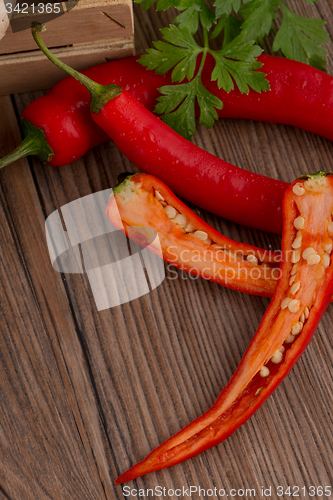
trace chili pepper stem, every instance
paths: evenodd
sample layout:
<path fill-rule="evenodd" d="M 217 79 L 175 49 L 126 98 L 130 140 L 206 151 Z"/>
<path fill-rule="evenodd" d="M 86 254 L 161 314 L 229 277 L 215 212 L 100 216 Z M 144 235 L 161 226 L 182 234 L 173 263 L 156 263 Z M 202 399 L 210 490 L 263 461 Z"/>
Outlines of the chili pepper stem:
<path fill-rule="evenodd" d="M 35 155 L 40 158 L 40 160 L 46 163 L 50 161 L 54 155 L 54 153 L 48 144 L 43 131 L 26 120 L 22 120 L 23 133 L 25 137 L 20 145 L 12 152 L 0 160 L 0 169 L 20 159 L 29 155 Z"/>
<path fill-rule="evenodd" d="M 73 69 L 58 59 L 49 50 L 41 39 L 40 33 L 45 31 L 46 29 L 45 25 L 39 23 L 33 22 L 31 27 L 32 34 L 38 46 L 49 60 L 58 67 L 66 72 L 80 83 L 86 87 L 89 92 L 91 97 L 90 110 L 95 113 L 98 114 L 100 110 L 106 103 L 120 94 L 122 90 L 120 86 L 113 84 L 105 86 L 99 84 L 93 81 L 84 75 Z"/>

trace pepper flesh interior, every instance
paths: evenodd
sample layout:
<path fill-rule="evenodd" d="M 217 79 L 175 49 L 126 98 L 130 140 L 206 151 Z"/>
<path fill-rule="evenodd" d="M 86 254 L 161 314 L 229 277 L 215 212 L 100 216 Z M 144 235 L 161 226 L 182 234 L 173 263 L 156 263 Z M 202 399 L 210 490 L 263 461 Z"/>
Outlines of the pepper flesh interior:
<path fill-rule="evenodd" d="M 309 342 L 329 302 L 333 288 L 333 265 L 325 256 L 330 254 L 332 250 L 333 177 L 317 175 L 301 182 L 294 183 L 286 192 L 283 203 L 284 225 L 282 244 L 283 262 L 281 266 L 281 275 L 272 300 L 251 343 L 233 377 L 221 393 L 214 405 L 204 414 L 150 453 L 146 458 L 117 478 L 116 483 L 123 483 L 147 473 L 179 463 L 221 442 L 248 419 L 273 391 L 290 370 Z M 295 274 L 294 252 L 293 243 L 297 238 L 301 241 L 300 251 Z M 300 284 L 296 292 L 292 294 L 290 279 L 293 275 Z M 294 222 L 299 216 L 305 220 L 301 230 L 296 228 Z M 309 259 L 307 248 L 311 248 L 320 259 Z M 290 343 L 290 335 L 296 338 Z M 276 356 L 279 351 L 283 356 Z M 302 326 L 295 328 L 300 322 Z"/>
<path fill-rule="evenodd" d="M 135 174 L 114 189 L 114 195 L 110 199 L 107 209 L 108 216 L 113 224 L 121 229 L 131 227 L 130 237 L 142 245 L 146 244 L 144 227 L 152 227 L 157 231 L 163 254 L 163 259 L 173 265 L 190 273 L 246 293 L 271 297 L 274 291 L 279 274 L 278 266 L 281 260 L 281 254 L 236 242 L 224 236 L 207 224 L 175 196 L 163 183 L 153 176 L 146 174 Z M 151 244 L 149 249 L 157 251 Z"/>

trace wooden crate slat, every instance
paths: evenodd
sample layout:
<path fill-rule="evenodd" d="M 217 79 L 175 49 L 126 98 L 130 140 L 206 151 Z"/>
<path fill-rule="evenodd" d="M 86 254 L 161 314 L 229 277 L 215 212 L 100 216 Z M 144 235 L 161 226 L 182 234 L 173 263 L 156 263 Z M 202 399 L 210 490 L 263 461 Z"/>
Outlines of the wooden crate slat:
<path fill-rule="evenodd" d="M 55 66 L 41 53 L 36 51 L 19 54 L 0 56 L 0 95 L 6 95 L 12 93 L 18 93 L 49 89 L 56 83 L 66 76 L 64 72 Z M 62 48 L 53 50 L 56 56 L 72 67 L 78 70 L 82 70 L 94 65 L 101 64 L 108 60 L 126 57 L 134 55 L 134 41 L 133 36 L 129 38 L 100 43 L 84 45 L 77 47 Z"/>
<path fill-rule="evenodd" d="M 63 2 L 63 5 L 67 4 L 68 12 L 47 22 L 47 30 L 43 35 L 43 39 L 48 47 L 61 47 L 78 43 L 86 43 L 105 40 L 106 41 L 114 39 L 127 38 L 133 35 L 133 17 L 131 0 L 98 1 L 88 0 L 80 0 L 77 5 L 73 6 L 73 2 Z M 35 16 L 20 15 L 13 18 L 12 24 L 5 36 L 0 43 L 0 54 L 10 54 L 34 50 L 36 46 L 30 31 L 31 18 L 35 21 L 45 21 L 45 16 Z M 103 14 L 104 11 L 109 13 L 124 24 L 126 28 L 123 28 Z M 22 31 L 17 31 L 18 28 L 25 28 L 29 28 Z"/>

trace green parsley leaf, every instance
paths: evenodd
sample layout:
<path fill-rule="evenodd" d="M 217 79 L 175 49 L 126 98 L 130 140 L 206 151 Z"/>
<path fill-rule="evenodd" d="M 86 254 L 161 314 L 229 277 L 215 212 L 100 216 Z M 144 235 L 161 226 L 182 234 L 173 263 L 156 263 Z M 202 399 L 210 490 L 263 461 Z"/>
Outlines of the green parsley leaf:
<path fill-rule="evenodd" d="M 158 103 L 155 108 L 155 112 L 158 114 L 163 114 L 162 120 L 177 132 L 186 138 L 190 138 L 194 134 L 196 129 L 195 118 L 195 95 L 194 88 L 196 80 L 192 80 L 191 82 L 174 86 L 165 86 L 160 88 L 159 90 L 163 95 L 158 98 Z M 176 108 L 176 111 L 172 111 Z"/>
<path fill-rule="evenodd" d="M 159 11 L 163 11 L 167 10 L 173 6 L 175 6 L 175 1 L 173 0 L 158 0 L 157 4 L 156 5 L 156 10 Z"/>
<path fill-rule="evenodd" d="M 180 1 L 180 0 L 134 0 L 135 2 L 136 3 L 141 4 L 141 7 L 143 11 L 147 10 L 157 1 L 156 8 L 157 11 L 168 10 L 171 6 L 177 7 L 177 5 Z"/>
<path fill-rule="evenodd" d="M 233 9 L 237 13 L 240 8 L 241 4 L 241 0 L 215 0 L 214 5 L 216 9 L 215 14 L 216 18 L 219 18 L 225 14 L 226 14 L 228 17 L 231 13 Z"/>
<path fill-rule="evenodd" d="M 178 26 L 172 25 L 168 28 L 163 28 L 161 32 L 167 42 L 172 42 L 172 44 L 160 41 L 154 42 L 155 49 L 148 49 L 146 53 L 139 60 L 140 64 L 150 69 L 155 69 L 156 73 L 160 74 L 164 74 L 173 68 L 172 77 L 172 81 L 182 82 L 186 76 L 190 81 L 194 75 L 197 57 L 203 50 L 195 41 L 189 29 L 186 25 L 182 24 Z"/>
<path fill-rule="evenodd" d="M 211 27 L 215 20 L 215 15 L 207 4 L 204 0 L 180 0 L 176 7 L 179 10 L 184 11 L 174 19 L 175 24 L 182 23 L 187 25 L 192 33 L 197 32 L 199 25 L 199 19 L 204 29 L 208 31 Z"/>
<path fill-rule="evenodd" d="M 216 63 L 211 78 L 217 81 L 219 88 L 223 88 L 226 92 L 230 92 L 234 87 L 234 81 L 241 93 L 248 93 L 250 88 L 258 92 L 269 90 L 269 83 L 265 78 L 265 74 L 261 72 L 255 71 L 263 65 L 255 59 L 263 50 L 251 41 L 245 41 L 248 35 L 244 30 L 239 36 L 219 51 L 211 51 Z"/>
<path fill-rule="evenodd" d="M 216 38 L 221 32 L 224 28 L 223 47 L 229 43 L 241 33 L 241 29 L 242 21 L 236 17 L 232 15 L 228 15 L 224 14 L 219 20 L 210 38 L 211 40 Z"/>
<path fill-rule="evenodd" d="M 223 104 L 221 100 L 211 93 L 205 88 L 199 79 L 197 89 L 197 96 L 198 102 L 200 109 L 200 113 L 199 122 L 209 129 L 214 123 L 214 121 L 218 119 L 216 109 L 223 109 Z"/>
<path fill-rule="evenodd" d="M 325 23 L 318 19 L 310 19 L 299 16 L 286 6 L 283 0 L 135 0 L 145 10 L 156 3 L 156 10 L 166 10 L 173 6 L 180 11 L 170 27 L 162 29 L 163 41 L 153 42 L 154 48 L 149 49 L 138 61 L 144 66 L 161 74 L 172 70 L 172 81 L 180 84 L 162 87 L 155 111 L 163 115 L 162 119 L 181 134 L 188 138 L 195 132 L 195 106 L 200 105 L 200 122 L 209 128 L 217 118 L 216 110 L 222 108 L 223 103 L 204 87 L 201 80 L 201 74 L 207 53 L 211 54 L 216 62 L 210 79 L 217 81 L 218 86 L 228 92 L 237 87 L 241 93 L 248 93 L 252 89 L 257 92 L 269 90 L 269 85 L 264 73 L 257 70 L 263 65 L 256 60 L 262 50 L 255 42 L 261 43 L 265 35 L 277 27 L 273 24 L 280 7 L 282 11 L 282 24 L 277 32 L 273 46 L 274 51 L 281 50 L 286 57 L 311 64 L 317 68 L 324 69 L 326 52 L 322 45 L 328 41 L 328 35 L 322 28 Z M 209 41 L 218 37 L 223 31 L 223 37 L 220 50 L 212 51 L 209 46 Z M 204 46 L 199 46 L 193 37 L 201 26 L 203 32 Z M 313 6 L 317 0 L 304 0 Z M 202 59 L 198 68 L 198 57 L 201 53 Z M 209 39 L 208 31 L 214 27 Z M 187 78 L 187 83 L 181 83 Z"/>
<path fill-rule="evenodd" d="M 241 28 L 247 32 L 247 39 L 256 41 L 260 40 L 271 31 L 273 22 L 276 17 L 276 11 L 279 6 L 279 0 L 253 0 L 243 4 L 239 11 L 239 15 L 245 20 Z"/>
<path fill-rule="evenodd" d="M 253 40 L 248 40 L 248 33 L 244 30 L 235 38 L 227 45 L 223 49 L 218 52 L 225 57 L 237 60 L 249 62 L 251 63 L 255 61 L 255 58 L 259 56 L 263 51 L 263 49 L 257 45 L 255 45 Z M 210 52 L 214 54 L 214 50 Z"/>
<path fill-rule="evenodd" d="M 215 108 L 222 109 L 223 104 L 219 99 L 208 91 L 203 85 L 199 76 L 197 76 L 191 81 L 187 83 L 174 86 L 164 86 L 159 89 L 162 95 L 158 100 L 155 110 L 156 113 L 163 114 L 162 120 L 181 135 L 188 139 L 194 134 L 196 129 L 195 116 L 195 103 L 197 98 L 200 109 L 200 116 L 199 121 L 209 129 L 218 117 L 217 113 Z"/>
<path fill-rule="evenodd" d="M 226 23 L 229 16 L 228 17 L 225 13 L 219 20 L 213 31 L 213 32 L 210 37 L 211 40 L 217 38 L 224 28 Z"/>
<path fill-rule="evenodd" d="M 279 48 L 286 57 L 306 63 L 308 63 L 317 68 L 323 70 L 326 63 L 323 58 L 327 56 L 326 50 L 320 45 L 328 42 L 328 33 L 321 28 L 326 24 L 323 20 L 319 19 L 306 18 L 299 16 L 292 11 L 281 1 L 283 16 L 281 26 L 275 38 L 273 45 L 273 50 L 278 52 Z"/>
<path fill-rule="evenodd" d="M 136 3 L 141 4 L 141 8 L 143 11 L 147 11 L 156 1 L 157 0 L 135 0 Z"/>
<path fill-rule="evenodd" d="M 225 23 L 224 31 L 223 48 L 227 45 L 241 33 L 241 31 L 242 21 L 236 17 L 232 15 L 229 15 Z"/>

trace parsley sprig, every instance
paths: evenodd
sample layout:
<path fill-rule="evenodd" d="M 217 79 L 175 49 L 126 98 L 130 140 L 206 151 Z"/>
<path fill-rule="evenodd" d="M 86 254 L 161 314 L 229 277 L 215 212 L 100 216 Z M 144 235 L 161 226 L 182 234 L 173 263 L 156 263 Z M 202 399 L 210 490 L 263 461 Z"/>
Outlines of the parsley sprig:
<path fill-rule="evenodd" d="M 248 93 L 250 89 L 259 92 L 269 90 L 269 84 L 263 72 L 258 71 L 262 65 L 256 58 L 263 52 L 261 47 L 264 37 L 273 31 L 275 35 L 272 51 L 279 51 L 288 58 L 304 62 L 322 70 L 325 68 L 326 51 L 322 45 L 328 42 L 328 33 L 322 29 L 326 22 L 319 19 L 301 17 L 291 10 L 283 0 L 135 0 L 145 10 L 156 4 L 156 10 L 166 10 L 174 6 L 179 12 L 170 26 L 160 30 L 164 40 L 153 42 L 154 48 L 148 49 L 146 54 L 142 55 L 139 61 L 142 65 L 163 75 L 172 69 L 172 81 L 177 84 L 162 87 L 155 111 L 160 114 L 163 120 L 184 137 L 190 138 L 196 130 L 195 107 L 197 102 L 200 109 L 199 121 L 209 129 L 218 117 L 216 110 L 223 107 L 223 102 L 207 90 L 202 82 L 202 72 L 208 53 L 214 58 L 215 65 L 210 78 L 217 83 L 218 87 L 230 92 L 236 86 L 241 93 Z M 219 50 L 212 50 L 210 46 L 211 39 L 220 44 Z M 204 43 L 199 45 L 197 34 L 202 29 Z M 318 0 L 304 0 L 311 5 Z"/>

